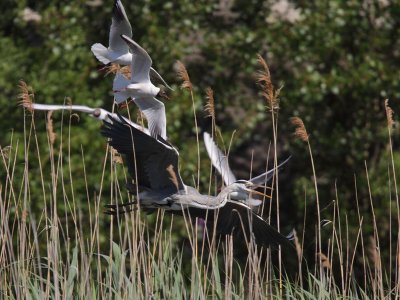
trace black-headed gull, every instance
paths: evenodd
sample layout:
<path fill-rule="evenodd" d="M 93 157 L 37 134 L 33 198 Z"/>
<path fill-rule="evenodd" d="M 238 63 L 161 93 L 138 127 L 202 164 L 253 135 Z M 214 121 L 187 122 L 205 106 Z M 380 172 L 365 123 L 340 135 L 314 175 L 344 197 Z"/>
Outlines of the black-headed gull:
<path fill-rule="evenodd" d="M 98 60 L 104 64 L 114 63 L 122 65 L 129 65 L 132 61 L 132 54 L 130 53 L 128 45 L 120 38 L 121 35 L 125 35 L 132 38 L 132 28 L 127 16 L 123 5 L 120 0 L 116 0 L 113 7 L 112 20 L 109 37 L 109 44 L 108 48 L 100 43 L 96 43 L 92 45 L 91 50 Z M 172 89 L 155 69 L 150 68 L 150 76 L 158 80 L 160 80 L 163 85 L 172 90 Z"/>
<path fill-rule="evenodd" d="M 165 107 L 163 103 L 155 98 L 160 92 L 160 88 L 154 86 L 150 80 L 149 73 L 152 61 L 147 52 L 138 44 L 127 36 L 122 35 L 121 40 L 129 46 L 132 52 L 131 74 L 131 78 L 129 81 L 122 73 L 117 73 L 114 80 L 113 87 L 115 101 L 120 104 L 129 98 L 133 100 L 146 117 L 151 135 L 156 138 L 158 134 L 164 139 L 166 139 L 166 124 Z"/>
<path fill-rule="evenodd" d="M 215 167 L 222 177 L 226 186 L 232 185 L 235 182 L 248 182 L 256 186 L 265 186 L 268 181 L 271 180 L 274 174 L 275 170 L 281 168 L 290 158 L 290 157 L 273 169 L 263 173 L 258 176 L 253 178 L 249 180 L 237 180 L 236 177 L 230 169 L 227 157 L 223 154 L 216 144 L 208 132 L 204 132 L 203 137 L 207 152 L 209 156 L 213 166 Z M 230 198 L 238 201 L 243 202 L 248 205 L 253 207 L 261 205 L 261 200 L 250 198 L 243 198 L 243 194 L 232 192 Z"/>

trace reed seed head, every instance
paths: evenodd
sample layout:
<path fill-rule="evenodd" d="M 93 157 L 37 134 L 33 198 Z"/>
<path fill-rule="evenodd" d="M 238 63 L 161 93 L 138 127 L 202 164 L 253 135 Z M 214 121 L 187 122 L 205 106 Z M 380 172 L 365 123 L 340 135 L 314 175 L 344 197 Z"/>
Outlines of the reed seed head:
<path fill-rule="evenodd" d="M 115 74 L 120 73 L 129 80 L 131 77 L 131 70 L 130 66 L 124 66 L 122 67 L 118 64 L 111 64 L 108 66 L 104 67 L 104 69 L 106 72 L 106 76 L 110 74 Z"/>
<path fill-rule="evenodd" d="M 32 113 L 33 112 L 33 108 L 32 104 L 34 96 L 33 92 L 30 92 L 30 89 L 26 82 L 22 80 L 21 79 L 18 88 L 19 86 L 20 93 L 18 96 L 19 100 L 20 98 L 19 105 L 21 105 L 25 108 L 30 112 Z"/>
<path fill-rule="evenodd" d="M 388 99 L 386 99 L 385 102 L 385 108 L 387 120 L 387 127 L 390 129 L 392 129 L 394 124 L 393 117 L 393 112 L 392 108 L 388 105 Z"/>
<path fill-rule="evenodd" d="M 272 81 L 269 68 L 268 65 L 261 55 L 258 55 L 258 61 L 263 70 L 258 71 L 257 82 L 261 85 L 262 89 L 262 94 L 265 99 L 266 99 L 268 107 L 270 111 L 275 111 L 279 109 L 279 98 L 278 98 L 281 88 L 275 91 Z"/>
<path fill-rule="evenodd" d="M 177 176 L 175 171 L 174 170 L 173 165 L 169 165 L 166 169 L 170 176 L 170 178 L 169 178 L 175 186 L 177 190 L 179 190 L 179 186 Z"/>
<path fill-rule="evenodd" d="M 112 159 L 114 163 L 121 164 L 123 163 L 122 157 L 119 152 L 115 149 L 111 147 L 110 150 L 110 151 L 112 155 Z"/>
<path fill-rule="evenodd" d="M 206 89 L 206 93 L 207 103 L 205 107 L 205 112 L 207 113 L 207 117 L 212 117 L 210 118 L 215 119 L 215 103 L 213 90 L 209 87 Z"/>
<path fill-rule="evenodd" d="M 305 142 L 308 142 L 309 140 L 309 136 L 307 132 L 304 124 L 301 118 L 297 117 L 293 117 L 290 119 L 292 124 L 296 126 L 296 128 L 294 134 L 294 135 L 300 139 Z"/>
<path fill-rule="evenodd" d="M 186 89 L 190 91 L 192 91 L 192 84 L 190 80 L 189 75 L 186 68 L 182 62 L 178 61 L 177 62 L 177 74 L 178 76 L 183 82 L 181 86 L 182 89 Z"/>
<path fill-rule="evenodd" d="M 56 132 L 55 134 L 54 129 L 52 115 L 53 111 L 49 111 L 47 115 L 47 129 L 50 142 L 51 145 L 55 145 L 54 144 L 56 137 Z"/>
<path fill-rule="evenodd" d="M 320 256 L 322 266 L 323 268 L 327 268 L 327 269 L 331 270 L 331 266 L 329 258 L 324 254 L 321 252 L 319 253 L 318 254 L 319 258 Z"/>

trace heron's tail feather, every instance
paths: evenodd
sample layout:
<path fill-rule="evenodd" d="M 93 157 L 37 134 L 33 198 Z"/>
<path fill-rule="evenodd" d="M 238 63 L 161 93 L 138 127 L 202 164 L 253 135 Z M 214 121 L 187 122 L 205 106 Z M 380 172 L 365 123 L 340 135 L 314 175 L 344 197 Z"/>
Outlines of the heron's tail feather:
<path fill-rule="evenodd" d="M 96 43 L 92 45 L 91 50 L 98 60 L 104 64 L 106 64 L 105 65 L 110 63 L 110 61 L 108 57 L 109 52 L 107 48 L 103 45 L 99 43 Z"/>

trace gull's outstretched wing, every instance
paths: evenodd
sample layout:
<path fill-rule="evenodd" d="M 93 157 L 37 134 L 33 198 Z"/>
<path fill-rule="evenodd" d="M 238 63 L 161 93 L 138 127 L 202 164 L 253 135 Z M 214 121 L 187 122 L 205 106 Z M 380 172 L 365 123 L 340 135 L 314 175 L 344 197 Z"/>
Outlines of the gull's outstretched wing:
<path fill-rule="evenodd" d="M 166 139 L 166 122 L 165 105 L 160 101 L 155 98 L 151 97 L 144 98 L 135 98 L 134 101 L 140 110 L 142 111 L 146 118 L 148 123 L 148 127 L 151 135 L 154 137 L 160 136 L 164 139 Z"/>
<path fill-rule="evenodd" d="M 207 152 L 213 165 L 218 171 L 221 175 L 224 181 L 226 186 L 227 186 L 235 182 L 236 178 L 230 169 L 227 157 L 224 155 L 215 143 L 210 135 L 206 132 L 204 132 L 203 137 Z"/>
<path fill-rule="evenodd" d="M 121 35 L 121 37 L 126 43 L 130 48 L 132 53 L 131 74 L 131 80 L 133 83 L 144 82 L 149 82 L 150 78 L 149 74 L 152 63 L 151 57 L 149 55 L 142 47 L 129 37 L 125 35 Z"/>
<path fill-rule="evenodd" d="M 146 134 L 127 123 L 119 114 L 119 119 L 110 116 L 112 123 L 108 122 L 104 122 L 104 126 L 101 131 L 102 135 L 110 139 L 108 143 L 120 153 L 125 155 L 131 177 L 136 181 L 139 186 L 143 186 L 155 191 L 167 191 L 174 193 L 180 190 L 184 190 L 184 185 L 179 172 L 179 154 L 177 150 L 160 136 L 156 139 Z"/>
<path fill-rule="evenodd" d="M 274 175 L 276 169 L 277 170 L 278 170 L 290 160 L 291 156 L 288 157 L 288 158 L 277 166 L 277 168 L 274 168 L 251 179 L 249 181 L 256 185 L 260 185 L 264 186 L 269 180 L 271 180 Z"/>
<path fill-rule="evenodd" d="M 161 84 L 165 86 L 172 91 L 174 91 L 174 89 L 168 85 L 164 79 L 162 77 L 155 69 L 151 67 L 150 70 L 150 77 L 151 81 L 159 81 Z"/>
<path fill-rule="evenodd" d="M 132 37 L 132 29 L 124 8 L 120 0 L 116 0 L 113 7 L 112 16 L 112 23 L 110 28 L 109 41 L 109 49 L 121 53 L 121 54 L 129 52 L 129 46 L 121 39 L 121 35 L 126 35 L 124 36 Z"/>

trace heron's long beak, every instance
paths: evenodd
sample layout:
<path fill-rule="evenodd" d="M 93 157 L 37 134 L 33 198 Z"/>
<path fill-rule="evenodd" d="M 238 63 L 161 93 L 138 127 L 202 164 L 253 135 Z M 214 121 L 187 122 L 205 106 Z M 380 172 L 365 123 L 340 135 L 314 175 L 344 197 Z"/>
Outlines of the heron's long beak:
<path fill-rule="evenodd" d="M 272 187 L 265 185 L 259 184 L 255 184 L 251 187 L 256 188 L 261 188 L 266 189 L 273 190 L 273 187 Z"/>
<path fill-rule="evenodd" d="M 251 194 L 255 194 L 271 199 L 272 197 L 272 196 L 265 194 L 261 192 L 259 192 L 255 190 L 251 189 L 247 189 L 247 191 Z"/>

